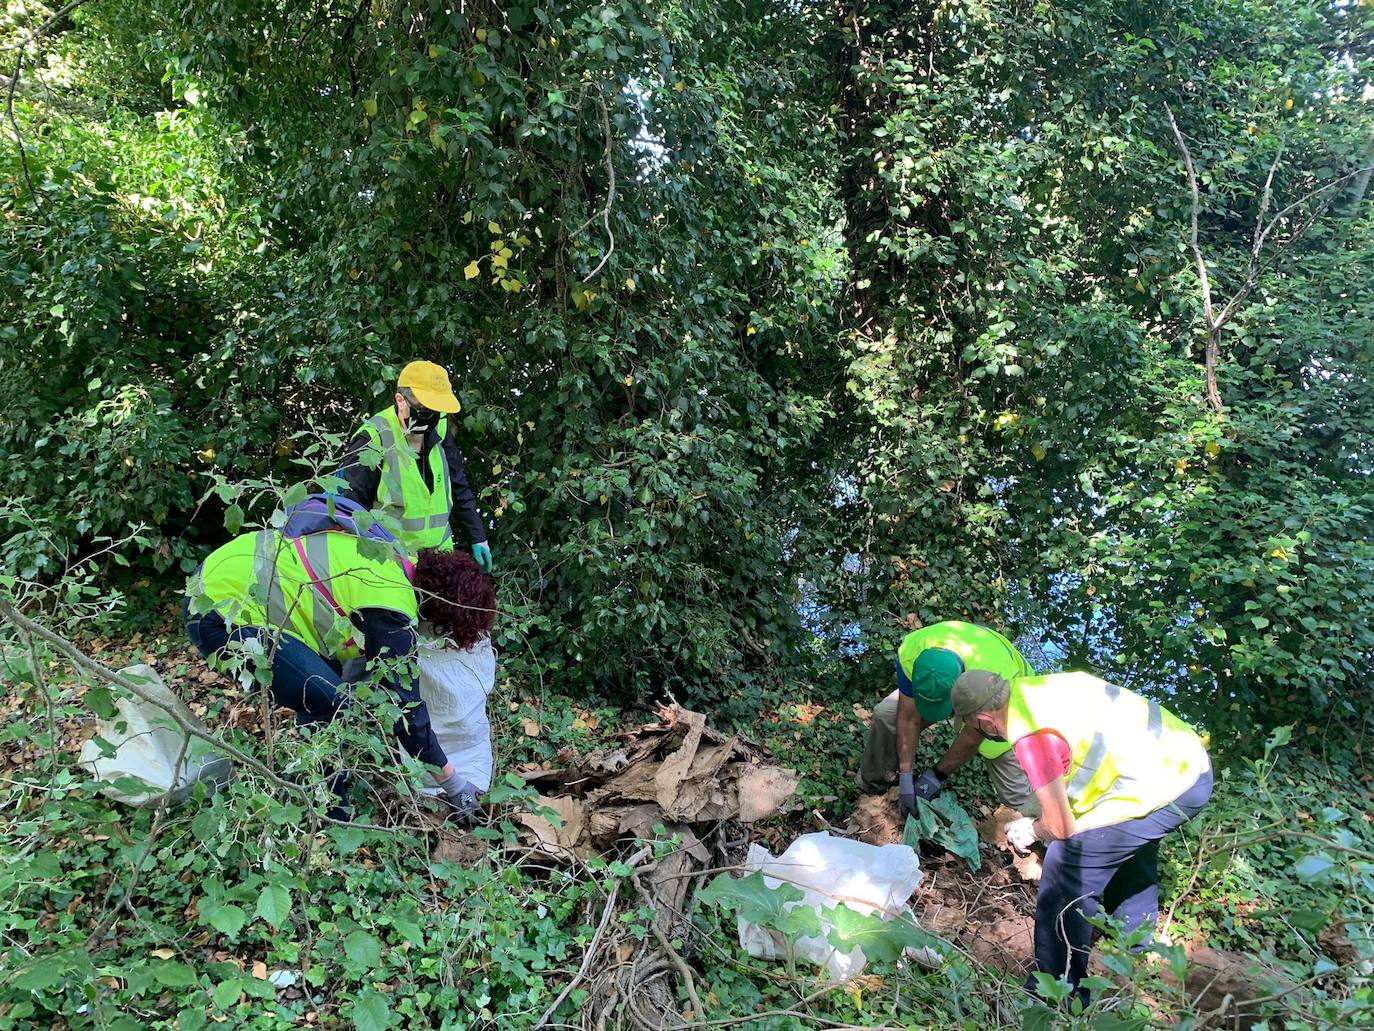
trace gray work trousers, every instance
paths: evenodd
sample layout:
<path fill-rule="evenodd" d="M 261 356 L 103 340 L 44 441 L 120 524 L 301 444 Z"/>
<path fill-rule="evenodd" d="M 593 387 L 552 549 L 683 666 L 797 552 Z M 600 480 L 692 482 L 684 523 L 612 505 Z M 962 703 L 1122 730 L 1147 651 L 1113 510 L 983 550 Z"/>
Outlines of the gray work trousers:
<path fill-rule="evenodd" d="M 856 782 L 861 790 L 871 794 L 888 790 L 896 781 L 898 769 L 896 730 L 899 692 L 895 690 L 874 708 Z M 997 759 L 984 760 L 997 797 L 1000 802 L 1029 816 L 1040 816 L 1040 807 L 1024 771 L 1016 760 L 1013 751 L 1009 750 Z M 962 729 L 961 720 L 955 723 Z"/>

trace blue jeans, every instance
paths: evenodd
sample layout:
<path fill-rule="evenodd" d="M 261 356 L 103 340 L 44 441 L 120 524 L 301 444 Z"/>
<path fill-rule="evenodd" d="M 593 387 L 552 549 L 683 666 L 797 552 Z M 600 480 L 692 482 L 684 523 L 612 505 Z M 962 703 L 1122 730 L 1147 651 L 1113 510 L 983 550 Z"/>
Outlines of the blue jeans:
<path fill-rule="evenodd" d="M 336 663 L 326 659 L 295 637 L 281 633 L 271 651 L 271 692 L 275 702 L 296 712 L 297 725 L 329 722 L 346 704 L 346 694 L 341 690 L 342 670 Z M 189 614 L 189 599 L 182 609 L 189 640 L 207 661 L 224 661 L 228 656 L 227 644 L 261 636 L 259 627 L 239 627 L 230 632 L 222 614 L 214 610 L 198 615 Z"/>
<path fill-rule="evenodd" d="M 1037 896 L 1034 937 L 1036 970 L 1066 979 L 1076 989 L 1085 975 L 1093 927 L 1087 920 L 1104 909 L 1130 931 L 1155 922 L 1159 904 L 1158 869 L 1158 841 L 1202 811 L 1212 794 L 1213 776 L 1210 769 L 1173 802 L 1145 816 L 1111 826 L 1084 831 L 1068 839 L 1053 842 L 1047 849 Z M 1034 990 L 1033 976 L 1027 986 Z M 1086 1004 L 1086 993 L 1078 992 Z"/>

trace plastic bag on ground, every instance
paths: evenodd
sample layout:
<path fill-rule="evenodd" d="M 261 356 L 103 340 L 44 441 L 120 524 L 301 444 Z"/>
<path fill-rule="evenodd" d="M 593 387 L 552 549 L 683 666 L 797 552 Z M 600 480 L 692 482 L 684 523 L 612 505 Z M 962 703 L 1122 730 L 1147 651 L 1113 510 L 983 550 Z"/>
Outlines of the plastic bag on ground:
<path fill-rule="evenodd" d="M 861 946 L 843 954 L 825 939 L 831 928 L 826 912 L 840 902 L 861 913 L 885 912 L 912 915 L 907 904 L 922 878 L 918 856 L 910 847 L 898 844 L 876 846 L 819 832 L 800 836 L 777 858 L 761 846 L 752 843 L 745 864 L 747 870 L 763 872 L 766 885 L 775 889 L 783 881 L 803 890 L 804 899 L 784 906 L 811 906 L 819 913 L 823 935 L 818 938 L 802 938 L 790 943 L 774 930 L 739 919 L 740 944 L 752 957 L 782 960 L 790 952 L 795 957 L 809 960 L 826 970 L 837 983 L 859 974 L 866 962 Z"/>
<path fill-rule="evenodd" d="M 459 775 L 484 792 L 491 786 L 493 763 L 490 728 L 486 711 L 486 699 L 495 685 L 496 655 L 489 638 L 484 638 L 469 650 L 460 650 L 435 639 L 422 636 L 419 645 L 419 691 L 428 709 L 432 726 L 441 747 Z M 436 793 L 438 788 L 428 788 L 429 793 Z"/>
<path fill-rule="evenodd" d="M 232 772 L 230 761 L 205 741 L 191 736 L 178 777 L 176 763 L 187 737 L 164 710 L 132 695 L 121 695 L 115 699 L 116 715 L 99 723 L 97 736 L 115 749 L 111 756 L 94 738 L 84 744 L 78 760 L 97 780 L 106 782 L 100 789 L 104 795 L 137 808 L 157 804 L 166 796 L 173 806 L 186 800 L 198 782 L 206 782 L 212 790 L 229 779 Z M 153 668 L 143 663 L 122 668 L 119 676 L 137 683 L 144 691 L 180 714 L 188 722 L 202 729 L 204 725 L 164 682 Z"/>

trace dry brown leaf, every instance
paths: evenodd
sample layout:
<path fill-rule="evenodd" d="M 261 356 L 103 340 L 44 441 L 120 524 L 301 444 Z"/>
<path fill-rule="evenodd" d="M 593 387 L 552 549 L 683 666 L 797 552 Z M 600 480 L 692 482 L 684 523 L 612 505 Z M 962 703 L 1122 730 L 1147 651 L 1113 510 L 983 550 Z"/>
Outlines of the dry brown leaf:
<path fill-rule="evenodd" d="M 522 718 L 522 726 L 525 735 L 529 737 L 538 737 L 541 732 L 541 726 L 538 721 L 529 717 Z"/>
<path fill-rule="evenodd" d="M 268 968 L 264 961 L 254 961 L 252 965 L 252 975 L 255 979 L 266 980 L 268 976 Z"/>
<path fill-rule="evenodd" d="M 745 824 L 773 815 L 795 794 L 798 784 L 798 776 L 795 770 L 774 766 L 752 766 L 745 769 L 738 778 L 739 820 Z"/>
<path fill-rule="evenodd" d="M 150 951 L 149 955 L 155 958 L 167 960 L 173 958 L 176 954 L 174 950 L 166 948 L 158 948 Z"/>

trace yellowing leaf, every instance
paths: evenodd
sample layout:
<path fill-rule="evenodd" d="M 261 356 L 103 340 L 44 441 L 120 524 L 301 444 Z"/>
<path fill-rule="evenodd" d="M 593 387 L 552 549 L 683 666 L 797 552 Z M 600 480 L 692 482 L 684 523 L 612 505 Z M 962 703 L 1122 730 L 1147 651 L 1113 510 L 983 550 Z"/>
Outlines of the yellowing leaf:
<path fill-rule="evenodd" d="M 1046 455 L 1046 450 L 1038 443 L 1031 447 L 1032 454 L 1037 462 L 1043 461 Z"/>
<path fill-rule="evenodd" d="M 624 384 L 628 387 L 633 386 L 635 381 L 633 375 L 627 375 L 624 379 Z"/>
<path fill-rule="evenodd" d="M 523 285 L 521 280 L 517 279 L 509 279 L 510 289 L 511 293 L 517 293 L 521 291 Z"/>
<path fill-rule="evenodd" d="M 471 280 L 480 274 L 480 268 L 477 260 L 474 260 L 464 267 L 464 275 L 467 280 Z"/>
<path fill-rule="evenodd" d="M 502 230 L 500 225 L 494 221 L 488 221 L 487 227 L 490 233 L 495 234 L 500 234 Z"/>
<path fill-rule="evenodd" d="M 600 504 L 606 505 L 608 501 L 608 497 L 605 493 L 601 493 L 599 497 Z"/>
<path fill-rule="evenodd" d="M 508 267 L 508 258 L 502 254 L 498 254 L 492 257 L 492 264 L 494 268 L 501 268 L 503 269 Z"/>
<path fill-rule="evenodd" d="M 431 60 L 436 59 L 439 55 L 440 49 L 437 45 L 431 44 L 428 48 L 428 54 Z"/>
<path fill-rule="evenodd" d="M 625 285 L 628 290 L 632 292 L 636 289 L 636 281 L 632 277 L 628 277 L 625 281 Z"/>
<path fill-rule="evenodd" d="M 746 336 L 750 336 L 755 335 L 757 331 L 756 327 L 750 325 L 746 330 Z"/>
<path fill-rule="evenodd" d="M 677 81 L 673 86 L 674 91 L 678 92 L 682 92 L 685 90 L 686 86 L 684 81 Z"/>
<path fill-rule="evenodd" d="M 1220 454 L 1221 448 L 1218 442 L 1214 441 L 1209 441 L 1205 447 L 1206 452 L 1209 457 L 1214 458 Z"/>
<path fill-rule="evenodd" d="M 363 101 L 363 107 L 366 114 L 370 117 L 375 117 L 378 110 L 378 105 L 375 98 L 369 98 Z"/>
<path fill-rule="evenodd" d="M 1284 110 L 1291 110 L 1294 106 L 1294 102 L 1292 98 L 1285 99 Z"/>
<path fill-rule="evenodd" d="M 462 219 L 463 224 L 469 224 L 473 221 L 474 213 L 470 208 L 463 216 Z"/>
<path fill-rule="evenodd" d="M 505 259 L 508 259 L 514 255 L 514 251 L 508 247 L 502 247 L 498 252 L 501 257 Z"/>
<path fill-rule="evenodd" d="M 478 28 L 475 33 L 476 37 L 479 42 L 485 42 L 488 37 L 488 31 L 484 28 Z"/>
<path fill-rule="evenodd" d="M 478 87 L 484 86 L 487 82 L 487 78 L 484 73 L 479 70 L 474 68 L 469 71 L 469 79 Z"/>

